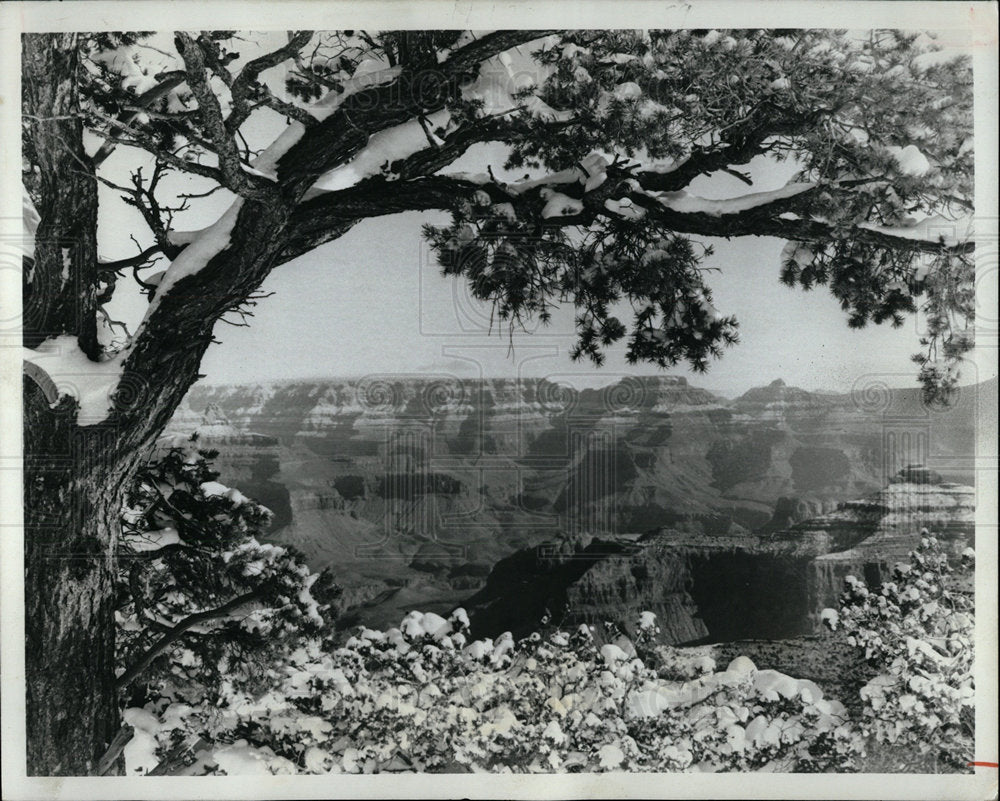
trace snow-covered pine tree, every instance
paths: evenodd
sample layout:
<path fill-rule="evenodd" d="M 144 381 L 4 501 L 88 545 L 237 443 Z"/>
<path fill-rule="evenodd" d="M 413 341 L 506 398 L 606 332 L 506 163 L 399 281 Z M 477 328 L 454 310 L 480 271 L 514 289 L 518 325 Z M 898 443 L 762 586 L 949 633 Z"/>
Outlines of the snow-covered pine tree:
<path fill-rule="evenodd" d="M 220 317 L 245 309 L 270 270 L 344 234 L 362 220 L 409 210 L 450 210 L 452 225 L 426 230 L 446 273 L 465 276 L 476 296 L 494 301 L 501 319 L 546 318 L 556 301 L 575 305 L 579 338 L 575 355 L 601 361 L 603 347 L 625 340 L 630 359 L 703 368 L 737 338 L 736 319 L 713 308 L 699 236 L 772 236 L 787 240 L 782 275 L 791 284 L 828 287 L 842 303 L 850 325 L 901 321 L 922 306 L 929 321 L 919 367 L 929 395 L 949 389 L 957 360 L 971 345 L 973 244 L 963 220 L 972 212 L 971 66 L 966 59 L 941 59 L 926 36 L 876 30 L 865 36 L 829 30 L 293 32 L 281 41 L 226 32 L 143 34 L 27 34 L 22 39 L 26 222 L 32 248 L 24 268 L 25 436 L 27 721 L 29 774 L 89 774 L 120 727 L 114 668 L 114 610 L 120 511 L 133 477 L 192 382 Z M 134 238 L 137 255 L 109 263 L 97 257 L 97 223 L 112 208 L 98 207 L 98 183 L 110 184 L 143 220 L 139 230 L 101 233 Z M 688 191 L 694 179 L 729 175 L 752 185 L 747 166 L 767 159 L 793 163 L 798 174 L 783 187 L 712 201 Z M 233 202 L 217 223 L 181 236 L 171 223 L 178 207 L 216 189 L 229 192 Z M 482 142 L 508 148 L 507 168 L 532 177 L 447 171 L 457 158 Z M 140 287 L 153 293 L 145 317 L 132 331 L 115 324 L 101 309 L 113 293 Z M 244 133 L 265 116 L 287 120 L 272 145 L 254 153 Z M 108 170 L 111 153 L 136 165 L 124 184 Z M 619 299 L 632 302 L 631 319 L 621 320 L 612 310 Z"/>
<path fill-rule="evenodd" d="M 217 481 L 219 474 L 210 465 L 218 452 L 200 449 L 196 438 L 171 443 L 164 453 L 139 471 L 127 499 L 118 554 L 117 651 L 119 689 L 135 698 L 174 687 L 174 693 L 213 698 L 223 675 L 235 687 L 251 687 L 280 655 L 294 648 L 301 637 L 322 635 L 332 621 L 329 606 L 339 592 L 328 573 L 314 574 L 293 548 L 261 542 L 272 514 L 264 506 Z"/>

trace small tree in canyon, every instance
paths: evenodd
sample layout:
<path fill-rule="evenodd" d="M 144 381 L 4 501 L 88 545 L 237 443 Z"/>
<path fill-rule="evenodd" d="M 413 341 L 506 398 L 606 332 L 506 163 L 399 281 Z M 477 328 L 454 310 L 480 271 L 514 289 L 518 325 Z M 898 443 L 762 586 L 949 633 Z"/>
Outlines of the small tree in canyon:
<path fill-rule="evenodd" d="M 736 319 L 713 309 L 702 237 L 771 236 L 788 241 L 780 267 L 782 281 L 805 288 L 825 286 L 839 299 L 850 325 L 902 321 L 920 308 L 929 326 L 917 360 L 929 396 L 954 384 L 956 362 L 971 345 L 973 245 L 959 219 L 972 213 L 971 70 L 967 60 L 943 60 L 918 36 L 879 31 L 860 37 L 833 31 L 494 31 L 473 34 L 461 31 L 292 33 L 269 48 L 233 31 L 173 34 L 27 34 L 22 44 L 24 173 L 31 245 L 24 267 L 24 340 L 29 352 L 24 397 L 28 769 L 31 774 L 89 774 L 121 725 L 114 626 L 122 509 L 135 474 L 198 372 L 218 320 L 247 308 L 268 272 L 340 236 L 364 220 L 411 210 L 445 210 L 451 222 L 425 230 L 446 274 L 460 276 L 511 325 L 534 315 L 546 321 L 554 303 L 576 307 L 576 357 L 601 361 L 605 347 L 624 342 L 629 360 L 704 368 L 738 337 Z M 143 220 L 142 230 L 101 229 L 101 236 L 131 237 L 138 252 L 131 258 L 109 263 L 98 256 L 98 224 L 118 210 L 97 200 L 103 182 Z M 191 235 L 173 230 L 177 207 L 209 192 L 227 193 L 232 202 L 218 221 Z M 114 292 L 148 291 L 149 309 L 134 330 L 123 330 L 103 309 Z M 506 149 L 506 165 L 483 164 L 482 174 L 448 172 L 449 164 L 480 143 Z M 794 164 L 795 175 L 785 186 L 757 192 L 747 166 L 769 160 Z M 707 200 L 687 191 L 697 178 L 734 178 L 750 187 L 728 200 Z M 246 141 L 279 118 L 274 142 L 257 152 Z M 126 157 L 135 165 L 129 178 L 111 166 Z"/>

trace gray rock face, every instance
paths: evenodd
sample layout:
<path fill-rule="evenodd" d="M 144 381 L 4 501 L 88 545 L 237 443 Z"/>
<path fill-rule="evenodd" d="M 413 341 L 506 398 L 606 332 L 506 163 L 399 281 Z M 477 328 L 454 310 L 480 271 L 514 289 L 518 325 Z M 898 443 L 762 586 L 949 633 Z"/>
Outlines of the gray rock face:
<path fill-rule="evenodd" d="M 918 544 L 921 529 L 929 529 L 958 552 L 974 542 L 974 488 L 941 482 L 914 484 L 901 479 L 863 499 L 844 503 L 834 511 L 783 530 L 756 535 L 744 532 L 721 537 L 662 529 L 632 540 L 617 539 L 541 545 L 518 553 L 496 564 L 483 590 L 464 601 L 476 635 L 495 636 L 506 629 L 523 635 L 538 627 L 540 619 L 558 614 L 568 624 L 614 622 L 629 628 L 645 610 L 656 613 L 664 641 L 673 644 L 796 637 L 817 632 L 819 612 L 826 606 L 835 606 L 847 575 L 853 574 L 876 586 Z M 931 475 L 921 467 L 902 471 L 899 479 Z"/>
<path fill-rule="evenodd" d="M 729 401 L 673 377 L 630 378 L 600 389 L 577 390 L 544 379 L 468 381 L 447 376 L 354 380 L 308 381 L 236 386 L 195 386 L 170 425 L 174 434 L 201 428 L 204 443 L 219 449 L 223 480 L 238 486 L 276 511 L 275 538 L 304 550 L 314 568 L 333 567 L 363 616 L 377 616 L 394 603 L 458 602 L 483 585 L 494 563 L 541 542 L 585 533 L 612 541 L 663 528 L 715 539 L 767 527 L 772 534 L 832 508 L 840 501 L 874 492 L 910 461 L 926 463 L 951 481 L 972 481 L 975 395 L 964 394 L 955 410 L 932 412 L 920 404 L 918 391 L 892 391 L 874 398 L 810 393 L 776 382 Z"/>

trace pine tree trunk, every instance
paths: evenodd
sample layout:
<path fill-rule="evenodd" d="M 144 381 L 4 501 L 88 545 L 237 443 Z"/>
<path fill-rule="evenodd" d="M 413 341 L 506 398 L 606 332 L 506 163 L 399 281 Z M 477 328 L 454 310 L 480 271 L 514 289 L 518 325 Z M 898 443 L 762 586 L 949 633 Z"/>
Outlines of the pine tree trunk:
<path fill-rule="evenodd" d="M 76 33 L 60 34 L 24 34 L 22 50 L 23 88 L 23 111 L 26 130 L 24 160 L 38 170 L 25 171 L 25 182 L 41 216 L 35 236 L 33 266 L 25 269 L 23 284 L 23 336 L 25 346 L 34 347 L 51 335 L 76 334 L 81 349 L 93 359 L 98 351 L 96 320 L 97 296 L 97 182 L 82 141 L 83 126 L 78 114 L 77 73 L 80 69 Z"/>
<path fill-rule="evenodd" d="M 68 401 L 50 410 L 46 397 L 30 378 L 25 380 L 25 584 L 27 771 L 29 775 L 89 775 L 120 727 L 117 696 L 114 683 L 113 551 L 120 505 L 121 468 L 104 456 L 113 453 L 113 431 L 76 428 Z M 108 773 L 120 773 L 120 760 Z"/>
<path fill-rule="evenodd" d="M 86 775 L 92 773 L 121 726 L 114 670 L 115 555 L 122 498 L 127 483 L 197 376 L 199 364 L 211 340 L 214 323 L 256 291 L 276 262 L 289 259 L 288 225 L 293 205 L 278 192 L 267 197 L 243 202 L 227 246 L 164 295 L 133 341 L 110 399 L 109 415 L 102 423 L 77 425 L 76 401 L 65 395 L 55 403 L 58 387 L 37 384 L 48 379 L 37 370 L 24 383 L 25 581 L 27 719 L 27 768 L 29 775 Z M 76 79 L 80 68 L 77 34 L 27 34 L 22 38 L 25 160 L 32 168 L 25 179 L 40 218 L 32 257 L 24 262 L 24 344 L 31 349 L 50 337 L 71 335 L 85 355 L 97 360 L 97 198 L 95 169 L 83 146 Z M 306 159 L 292 165 L 298 198 L 325 167 Z M 310 247 L 344 233 L 354 222 L 347 217 L 314 242 L 304 233 Z M 121 772 L 121 759 L 108 773 Z"/>

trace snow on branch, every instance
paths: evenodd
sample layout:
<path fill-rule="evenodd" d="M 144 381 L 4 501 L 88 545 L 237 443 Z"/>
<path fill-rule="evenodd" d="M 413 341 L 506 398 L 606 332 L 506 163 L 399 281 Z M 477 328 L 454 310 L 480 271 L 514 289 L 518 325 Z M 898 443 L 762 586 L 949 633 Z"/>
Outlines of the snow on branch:
<path fill-rule="evenodd" d="M 113 409 L 115 392 L 121 381 L 123 373 L 123 360 L 120 355 L 103 362 L 91 361 L 79 347 L 76 336 L 67 334 L 46 340 L 35 349 L 23 349 L 23 356 L 26 372 L 33 377 L 45 393 L 50 405 L 54 407 L 65 397 L 74 398 L 79 404 L 78 420 L 80 425 L 91 425 L 104 421 Z"/>
<path fill-rule="evenodd" d="M 163 637 L 154 644 L 133 664 L 118 677 L 116 684 L 119 689 L 126 688 L 151 665 L 153 661 L 171 645 L 176 642 L 187 632 L 201 623 L 227 617 L 250 604 L 260 600 L 264 593 L 262 589 L 256 589 L 237 597 L 217 608 L 192 614 L 172 627 Z"/>
<path fill-rule="evenodd" d="M 349 161 L 322 175 L 302 199 L 307 200 L 321 192 L 344 189 L 355 185 L 366 178 L 381 174 L 390 174 L 390 165 L 395 161 L 404 159 L 427 148 L 427 135 L 423 120 L 433 129 L 446 129 L 451 119 L 450 113 L 446 110 L 441 110 L 421 118 L 411 119 L 397 126 L 383 130 L 373 135 L 366 146 Z"/>
<path fill-rule="evenodd" d="M 932 215 L 910 225 L 884 226 L 866 222 L 859 223 L 858 227 L 884 236 L 920 242 L 940 242 L 950 248 L 955 248 L 968 241 L 973 234 L 973 218 L 968 216 L 955 219 L 951 219 L 938 215 Z"/>
<path fill-rule="evenodd" d="M 361 180 L 349 187 L 311 196 L 292 217 L 290 245 L 281 258 L 283 262 L 322 242 L 324 227 L 334 236 L 359 219 L 411 210 L 452 209 L 462 202 L 477 204 L 482 198 L 499 213 L 524 220 L 535 219 L 549 224 L 586 225 L 607 217 L 629 221 L 644 219 L 672 232 L 706 236 L 739 236 L 762 235 L 807 242 L 826 242 L 836 234 L 833 223 L 794 212 L 805 209 L 809 198 L 819 191 L 850 192 L 853 186 L 796 181 L 774 190 L 721 199 L 706 199 L 682 191 L 662 192 L 645 188 L 645 173 L 608 163 L 601 153 L 593 153 L 573 168 L 509 184 L 486 174 L 454 173 L 420 177 L 402 173 L 390 184 L 380 178 Z M 962 236 L 968 231 L 956 222 L 947 227 L 941 218 L 931 218 L 911 228 L 880 226 L 860 221 L 852 229 L 857 240 L 888 248 L 908 251 L 965 253 L 973 250 L 973 243 Z"/>
<path fill-rule="evenodd" d="M 750 193 L 737 197 L 722 199 L 706 199 L 680 190 L 672 192 L 662 192 L 651 196 L 656 197 L 662 205 L 673 211 L 691 214 L 704 214 L 717 217 L 742 213 L 813 190 L 818 186 L 815 182 L 798 182 L 788 184 L 778 189 L 765 192 Z"/>

